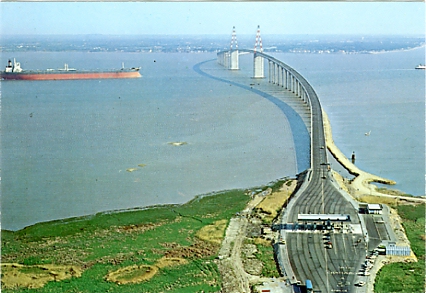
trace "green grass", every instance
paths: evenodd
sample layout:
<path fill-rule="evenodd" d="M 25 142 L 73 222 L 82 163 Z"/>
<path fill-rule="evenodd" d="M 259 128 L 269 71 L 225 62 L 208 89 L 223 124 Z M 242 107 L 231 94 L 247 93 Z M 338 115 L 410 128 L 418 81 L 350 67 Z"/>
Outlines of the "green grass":
<path fill-rule="evenodd" d="M 398 206 L 397 209 L 399 214 L 403 220 L 403 224 L 412 249 L 418 259 L 418 263 L 394 263 L 384 266 L 378 273 L 375 282 L 374 293 L 392 293 L 396 292 L 401 293 L 421 293 L 425 292 L 425 218 L 425 204 L 417 206 Z"/>
<path fill-rule="evenodd" d="M 145 292 L 220 292 L 220 275 L 213 261 L 215 254 L 199 258 L 188 257 L 189 263 L 180 266 L 163 268 L 150 280 L 139 284 L 119 285 L 105 281 L 105 276 L 110 272 L 126 266 L 135 265 L 153 265 L 171 249 L 167 244 L 174 243 L 181 247 L 189 247 L 197 241 L 195 235 L 199 229 L 216 221 L 230 218 L 237 212 L 242 211 L 250 198 L 242 190 L 233 190 L 205 196 L 200 196 L 183 205 L 166 205 L 143 210 L 108 213 L 101 213 L 91 216 L 61 220 L 37 224 L 15 232 L 2 231 L 2 262 L 14 262 L 29 265 L 47 263 L 77 265 L 85 268 L 81 277 L 57 282 L 49 282 L 41 289 L 30 289 L 8 290 L 3 288 L 2 292 Z"/>
<path fill-rule="evenodd" d="M 280 276 L 278 272 L 276 263 L 274 257 L 274 251 L 272 245 L 265 246 L 265 245 L 260 244 L 256 244 L 257 248 L 257 252 L 255 254 L 256 258 L 263 262 L 262 274 L 260 274 L 264 277 L 272 278 L 274 277 L 278 278 Z"/>
<path fill-rule="evenodd" d="M 292 180 L 288 178 L 282 178 L 284 179 L 279 179 L 270 183 L 268 186 L 269 187 L 272 189 L 272 192 L 277 192 L 282 188 L 283 184 L 287 184 L 285 185 L 290 186 L 292 184 Z"/>

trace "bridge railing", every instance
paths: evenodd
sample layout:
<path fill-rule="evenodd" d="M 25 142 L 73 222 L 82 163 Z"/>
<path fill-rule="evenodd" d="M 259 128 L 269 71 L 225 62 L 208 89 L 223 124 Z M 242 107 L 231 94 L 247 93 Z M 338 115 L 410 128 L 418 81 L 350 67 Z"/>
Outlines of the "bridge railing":
<path fill-rule="evenodd" d="M 320 162 L 327 162 L 325 152 L 320 153 L 314 146 L 314 140 L 322 146 L 325 146 L 325 140 L 323 124 L 322 110 L 319 99 L 314 89 L 302 75 L 294 69 L 285 63 L 271 56 L 261 52 L 256 52 L 253 50 L 239 49 L 239 52 L 246 52 L 253 53 L 255 59 L 257 55 L 260 56 L 267 60 L 269 64 L 269 75 L 268 77 L 270 82 L 276 83 L 292 91 L 307 103 L 310 109 L 311 121 L 310 125 L 311 145 L 311 168 L 318 167 L 313 159 L 315 155 L 320 157 Z M 275 74 L 275 67 L 278 67 L 278 73 L 281 67 L 286 74 L 285 85 L 278 76 L 278 83 Z M 218 61 L 226 59 L 226 56 L 230 54 L 230 51 L 223 51 L 218 53 Z M 256 67 L 253 74 L 256 78 Z M 273 73 L 270 66 L 274 66 Z M 222 65 L 227 66 L 227 64 L 222 63 Z M 283 74 L 280 78 L 283 79 Z"/>

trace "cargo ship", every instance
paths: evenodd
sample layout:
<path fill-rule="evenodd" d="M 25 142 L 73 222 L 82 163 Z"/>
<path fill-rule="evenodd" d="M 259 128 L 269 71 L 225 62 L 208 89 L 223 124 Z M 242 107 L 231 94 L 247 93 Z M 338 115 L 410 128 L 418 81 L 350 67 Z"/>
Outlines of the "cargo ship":
<path fill-rule="evenodd" d="M 66 80 L 89 79 L 106 79 L 137 78 L 141 77 L 140 71 L 140 67 L 128 68 L 124 68 L 124 63 L 121 69 L 115 69 L 102 71 L 94 70 L 77 70 L 68 66 L 68 64 L 65 64 L 64 68 L 60 69 L 32 70 L 26 70 L 22 69 L 20 63 L 13 59 L 13 63 L 10 59 L 4 71 L 1 72 L 1 79 L 4 80 Z"/>

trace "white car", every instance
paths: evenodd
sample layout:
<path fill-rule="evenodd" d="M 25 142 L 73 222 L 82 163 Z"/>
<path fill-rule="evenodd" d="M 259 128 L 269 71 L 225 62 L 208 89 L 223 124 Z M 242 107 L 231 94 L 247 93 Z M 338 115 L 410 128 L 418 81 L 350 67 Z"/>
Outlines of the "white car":
<path fill-rule="evenodd" d="M 365 285 L 365 282 L 363 281 L 359 281 L 356 285 L 361 287 Z"/>

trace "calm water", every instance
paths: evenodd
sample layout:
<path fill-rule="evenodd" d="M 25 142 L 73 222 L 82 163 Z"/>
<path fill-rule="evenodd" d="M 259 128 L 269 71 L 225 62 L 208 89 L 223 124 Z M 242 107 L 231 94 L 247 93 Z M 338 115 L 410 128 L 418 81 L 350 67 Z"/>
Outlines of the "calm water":
<path fill-rule="evenodd" d="M 414 70 L 416 65 L 425 63 L 425 47 L 416 50 L 378 54 L 340 55 L 279 55 L 280 59 L 285 60 L 309 80 L 315 89 L 331 121 L 335 143 L 349 158 L 354 150 L 357 158 L 356 163 L 361 169 L 396 181 L 397 185 L 391 187 L 415 195 L 425 195 L 425 70 Z M 371 131 L 370 136 L 364 135 Z"/>
<path fill-rule="evenodd" d="M 303 164 L 296 165 L 296 156 L 286 116 L 274 104 L 250 91 L 200 75 L 193 70 L 194 64 L 215 58 L 214 54 L 67 53 L 18 53 L 0 58 L 3 65 L 8 57 L 16 57 L 24 68 L 59 68 L 66 62 L 72 67 L 83 69 L 120 67 L 122 61 L 128 66 L 142 66 L 143 78 L 130 80 L 26 81 L 1 82 L 2 100 L 2 229 L 18 229 L 36 222 L 89 214 L 101 211 L 144 206 L 161 203 L 179 203 L 187 201 L 197 194 L 238 187 L 244 188 L 263 184 L 284 176 L 293 176 L 304 168 Z M 335 142 L 349 156 L 354 150 L 357 155 L 357 164 L 366 171 L 396 180 L 397 188 L 416 195 L 424 194 L 424 71 L 414 70 L 414 66 L 424 61 L 424 49 L 413 51 L 372 55 L 317 55 L 277 54 L 278 58 L 293 66 L 309 80 L 316 90 L 331 120 Z M 219 75 L 222 69 L 213 62 L 207 62 L 201 67 Z M 181 146 L 172 146 L 168 142 L 188 142 Z M 138 168 L 133 172 L 126 172 L 127 168 Z M 371 130 L 371 135 L 367 137 L 363 134 Z"/>

